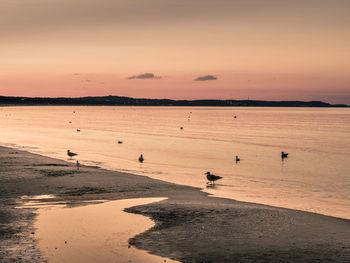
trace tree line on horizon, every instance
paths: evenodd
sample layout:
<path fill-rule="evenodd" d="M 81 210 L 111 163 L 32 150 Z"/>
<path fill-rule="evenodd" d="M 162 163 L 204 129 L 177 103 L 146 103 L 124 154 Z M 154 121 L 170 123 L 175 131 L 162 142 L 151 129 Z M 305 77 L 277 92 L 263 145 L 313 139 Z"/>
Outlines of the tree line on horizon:
<path fill-rule="evenodd" d="M 66 105 L 97 106 L 244 106 L 251 107 L 255 106 L 262 107 L 349 107 L 348 105 L 342 104 L 332 104 L 320 101 L 276 101 L 254 100 L 223 100 L 209 99 L 187 100 L 156 99 L 138 98 L 115 96 L 109 95 L 111 96 L 89 97 L 80 97 L 76 98 L 64 97 L 58 97 L 54 98 L 46 97 L 20 97 L 0 96 L 0 105 L 4 106 L 9 105 L 52 105 Z"/>

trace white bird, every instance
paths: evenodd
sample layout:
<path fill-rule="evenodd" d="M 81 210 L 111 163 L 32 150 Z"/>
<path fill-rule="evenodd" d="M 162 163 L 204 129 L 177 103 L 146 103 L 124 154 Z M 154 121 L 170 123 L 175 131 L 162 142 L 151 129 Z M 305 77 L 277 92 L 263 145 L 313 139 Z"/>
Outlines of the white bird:
<path fill-rule="evenodd" d="M 207 178 L 209 182 L 207 182 L 207 185 L 210 181 L 211 182 L 214 184 L 215 184 L 215 181 L 223 178 L 221 176 L 217 176 L 213 174 L 212 175 L 209 171 L 205 173 Z"/>

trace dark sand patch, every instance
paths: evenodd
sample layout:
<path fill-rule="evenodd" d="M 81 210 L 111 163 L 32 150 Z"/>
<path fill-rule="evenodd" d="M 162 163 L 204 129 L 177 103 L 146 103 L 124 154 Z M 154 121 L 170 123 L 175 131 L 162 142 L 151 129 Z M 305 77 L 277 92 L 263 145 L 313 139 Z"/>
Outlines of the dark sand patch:
<path fill-rule="evenodd" d="M 177 185 L 140 176 L 82 166 L 77 174 L 70 174 L 59 176 L 47 176 L 47 170 L 55 173 L 77 171 L 74 164 L 22 151 L 18 151 L 13 159 L 13 149 L 0 147 L 0 258 L 5 262 L 39 262 L 40 253 L 37 249 L 33 238 L 35 231 L 32 227 L 35 209 L 14 209 L 21 195 L 55 194 L 54 201 L 64 200 L 74 202 L 85 200 L 112 200 L 128 198 L 165 196 L 170 199 L 158 203 L 130 208 L 126 211 L 147 215 L 156 221 L 155 227 L 131 239 L 130 244 L 155 254 L 184 262 L 350 262 L 350 221 L 311 213 L 211 197 L 195 188 Z"/>

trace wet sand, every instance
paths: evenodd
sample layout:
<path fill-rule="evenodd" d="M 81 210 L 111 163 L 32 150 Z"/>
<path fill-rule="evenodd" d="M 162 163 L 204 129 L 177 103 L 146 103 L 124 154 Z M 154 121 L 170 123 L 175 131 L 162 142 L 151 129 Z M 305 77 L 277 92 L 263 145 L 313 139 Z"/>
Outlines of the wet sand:
<path fill-rule="evenodd" d="M 196 188 L 177 185 L 141 176 L 105 170 L 94 167 L 81 167 L 78 172 L 74 164 L 26 152 L 0 146 L 0 262 L 34 262 L 45 261 L 39 251 L 35 237 L 36 231 L 33 226 L 35 209 L 16 209 L 21 196 L 52 194 L 57 196 L 54 200 L 50 199 L 47 201 L 69 201 L 74 205 L 86 200 L 115 200 L 129 198 L 152 197 L 169 197 L 165 201 L 130 208 L 126 211 L 148 216 L 156 222 L 155 227 L 130 239 L 130 245 L 148 251 L 153 254 L 184 262 L 350 262 L 350 221 L 318 214 L 212 197 Z"/>

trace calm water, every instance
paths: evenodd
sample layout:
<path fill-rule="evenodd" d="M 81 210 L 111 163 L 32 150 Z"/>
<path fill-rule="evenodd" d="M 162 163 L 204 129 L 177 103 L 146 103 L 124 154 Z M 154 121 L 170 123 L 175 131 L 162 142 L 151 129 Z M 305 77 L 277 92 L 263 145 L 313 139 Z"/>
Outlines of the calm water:
<path fill-rule="evenodd" d="M 133 107 L 10 107 L 0 109 L 0 144 L 21 147 L 30 151 L 66 160 L 66 149 L 79 153 L 78 158 L 81 163 L 98 165 L 106 168 L 145 175 L 167 181 L 200 187 L 213 194 L 234 199 L 316 212 L 350 219 L 350 109 L 278 108 L 229 108 Z M 225 177 L 213 188 L 206 188 L 205 171 Z M 282 162 L 280 155 L 281 151 L 289 152 L 289 158 Z M 142 164 L 138 163 L 139 153 L 143 153 L 146 161 Z M 242 161 L 236 164 L 234 158 L 238 154 Z M 118 145 L 118 139 L 124 143 Z"/>
<path fill-rule="evenodd" d="M 127 213 L 123 211 L 125 208 L 164 200 L 164 198 L 150 198 L 128 199 L 104 202 L 91 202 L 78 205 L 59 204 L 48 202 L 41 202 L 41 199 L 46 199 L 51 196 L 42 196 L 32 197 L 28 196 L 23 198 L 24 204 L 20 204 L 19 208 L 23 208 L 34 207 L 38 208 L 36 220 L 34 226 L 36 228 L 35 235 L 39 247 L 45 259 L 52 263 L 80 263 L 111 262 L 124 263 L 139 262 L 160 263 L 169 262 L 173 263 L 178 262 L 168 259 L 149 254 L 145 251 L 139 250 L 133 247 L 128 246 L 128 240 L 136 235 L 145 231 L 154 226 L 153 221 L 146 217 L 139 215 Z"/>

